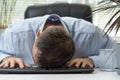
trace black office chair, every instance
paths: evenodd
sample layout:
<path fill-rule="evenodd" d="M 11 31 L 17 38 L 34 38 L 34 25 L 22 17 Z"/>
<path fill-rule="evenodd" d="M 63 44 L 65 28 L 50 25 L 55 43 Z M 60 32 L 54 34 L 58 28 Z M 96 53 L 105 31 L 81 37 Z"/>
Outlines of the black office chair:
<path fill-rule="evenodd" d="M 92 12 L 90 6 L 83 4 L 77 4 L 73 3 L 75 4 L 63 3 L 56 3 L 52 4 L 38 5 L 30 6 L 26 9 L 24 17 L 26 20 L 26 18 L 30 18 L 34 17 L 41 16 L 48 14 L 57 14 L 61 16 L 61 17 L 64 16 L 68 16 L 72 17 L 81 18 L 86 20 L 90 22 L 92 22 Z"/>

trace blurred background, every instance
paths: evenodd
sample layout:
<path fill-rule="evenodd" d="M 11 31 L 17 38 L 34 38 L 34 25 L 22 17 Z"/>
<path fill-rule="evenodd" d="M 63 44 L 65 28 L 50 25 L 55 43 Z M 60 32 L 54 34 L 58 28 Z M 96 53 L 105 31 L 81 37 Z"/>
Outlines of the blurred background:
<path fill-rule="evenodd" d="M 62 2 L 67 3 L 71 3 L 69 4 L 73 3 L 84 4 L 90 5 L 93 10 L 94 10 L 94 9 L 97 5 L 98 1 L 101 1 L 99 0 L 0 0 L 0 15 L 3 17 L 2 15 L 4 15 L 4 16 L 9 18 L 8 20 L 10 21 L 8 22 L 9 24 L 14 21 L 24 19 L 24 13 L 27 7 L 33 5 L 49 4 L 56 3 L 64 3 Z M 94 12 L 93 15 L 93 24 L 96 25 L 102 29 L 103 29 L 108 21 L 111 17 L 112 13 L 113 15 L 115 11 L 110 12 L 110 11 L 101 12 L 103 11 L 99 12 Z M 114 37 L 115 31 L 113 30 L 110 34 L 110 36 Z M 4 7 L 6 6 L 6 12 L 2 11 L 2 7 Z M 116 36 L 116 38 L 120 36 L 120 31 L 119 31 Z M 5 2 L 3 1 L 7 2 L 7 3 L 3 3 Z M 4 6 L 2 5 L 4 4 Z M 0 19 L 1 21 L 1 17 Z"/>

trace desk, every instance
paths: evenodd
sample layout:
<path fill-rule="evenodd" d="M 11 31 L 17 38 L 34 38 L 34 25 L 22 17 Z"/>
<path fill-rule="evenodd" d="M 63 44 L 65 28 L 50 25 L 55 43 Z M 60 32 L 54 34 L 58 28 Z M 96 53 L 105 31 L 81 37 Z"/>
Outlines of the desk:
<path fill-rule="evenodd" d="M 110 72 L 100 71 L 99 69 L 95 69 L 95 71 L 91 74 L 32 74 L 34 75 L 30 74 L 31 75 L 25 74 L 21 74 L 23 75 L 17 74 L 16 75 L 14 74 L 9 75 L 5 74 L 0 74 L 0 80 L 120 80 L 120 75 L 119 75 L 115 72 Z"/>

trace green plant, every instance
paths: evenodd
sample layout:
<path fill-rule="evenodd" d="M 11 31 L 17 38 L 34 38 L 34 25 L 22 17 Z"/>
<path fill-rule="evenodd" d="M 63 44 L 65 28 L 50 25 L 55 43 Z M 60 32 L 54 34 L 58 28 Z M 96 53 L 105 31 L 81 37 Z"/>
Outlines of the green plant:
<path fill-rule="evenodd" d="M 110 21 L 109 19 L 105 27 L 104 26 L 104 31 L 107 27 L 106 35 L 108 33 L 110 33 L 114 28 L 116 32 L 115 31 L 115 35 L 116 35 L 120 27 L 120 0 L 103 0 L 99 2 L 97 8 L 96 6 L 95 10 L 92 11 L 94 12 L 98 11 L 96 12 L 101 11 L 107 11 L 105 10 L 110 11 L 108 13 L 115 11 L 115 13 L 111 16 Z"/>
<path fill-rule="evenodd" d="M 9 25 L 7 24 L 10 24 L 12 20 L 12 16 L 14 11 L 15 5 L 17 0 L 0 0 L 0 7 L 1 5 L 0 10 L 0 28 L 5 28 Z"/>

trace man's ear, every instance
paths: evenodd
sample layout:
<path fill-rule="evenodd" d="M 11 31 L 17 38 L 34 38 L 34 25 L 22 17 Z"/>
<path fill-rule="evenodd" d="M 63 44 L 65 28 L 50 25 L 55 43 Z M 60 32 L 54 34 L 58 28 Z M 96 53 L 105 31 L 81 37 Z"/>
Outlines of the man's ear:
<path fill-rule="evenodd" d="M 38 38 L 40 35 L 40 30 L 37 30 L 36 34 Z"/>

